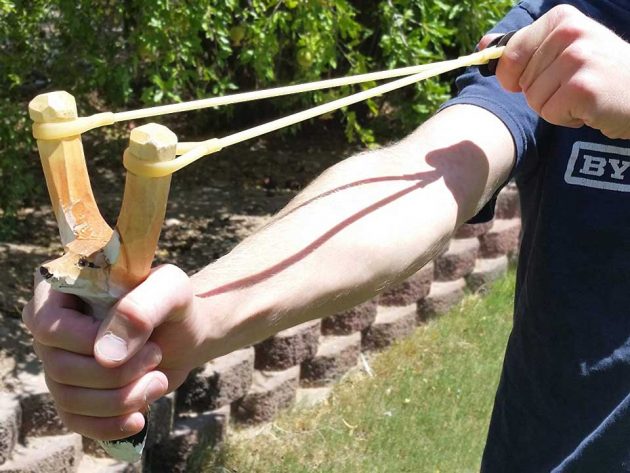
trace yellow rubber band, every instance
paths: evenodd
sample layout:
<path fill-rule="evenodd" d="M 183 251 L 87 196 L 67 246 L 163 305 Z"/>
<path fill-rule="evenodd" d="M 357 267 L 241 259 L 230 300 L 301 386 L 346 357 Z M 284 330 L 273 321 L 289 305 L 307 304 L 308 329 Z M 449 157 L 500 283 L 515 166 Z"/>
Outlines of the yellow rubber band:
<path fill-rule="evenodd" d="M 105 112 L 86 117 L 80 117 L 70 121 L 49 123 L 34 123 L 32 129 L 34 137 L 39 140 L 57 140 L 79 135 L 85 132 L 99 127 L 111 125 L 116 122 L 114 113 L 110 112 Z"/>
<path fill-rule="evenodd" d="M 33 135 L 36 139 L 45 140 L 56 140 L 78 135 L 95 128 L 109 125 L 119 122 L 162 115 L 263 99 L 321 89 L 405 76 L 409 76 L 441 67 L 446 64 L 457 64 L 453 68 L 463 67 L 467 65 L 479 65 L 500 57 L 504 47 L 491 47 L 476 53 L 453 60 L 364 74 L 357 75 L 344 78 L 331 79 L 309 83 L 250 92 L 161 106 L 115 113 L 109 112 L 100 113 L 87 117 L 81 117 L 71 121 L 51 123 L 33 123 Z"/>
<path fill-rule="evenodd" d="M 215 153 L 221 150 L 222 146 L 219 139 L 215 138 L 198 143 L 194 143 L 194 147 L 175 160 L 149 163 L 138 158 L 127 150 L 124 152 L 123 159 L 124 167 L 130 172 L 139 176 L 151 178 L 164 177 L 170 175 L 204 156 Z"/>
<path fill-rule="evenodd" d="M 132 173 L 147 177 L 162 177 L 177 171 L 206 155 L 214 153 L 228 146 L 242 142 L 262 135 L 371 98 L 412 84 L 431 77 L 462 67 L 484 64 L 501 56 L 504 47 L 488 49 L 450 61 L 444 61 L 431 68 L 410 76 L 400 79 L 339 99 L 306 110 L 221 138 L 214 138 L 200 143 L 178 143 L 177 148 L 177 153 L 183 156 L 172 161 L 153 163 L 149 163 L 139 160 L 127 152 L 124 157 L 124 165 Z"/>
<path fill-rule="evenodd" d="M 481 51 L 452 60 L 431 64 L 344 78 L 351 83 L 357 83 L 369 76 L 383 78 L 389 73 L 391 77 L 408 76 L 301 112 L 221 138 L 215 138 L 200 142 L 178 143 L 177 154 L 182 156 L 171 161 L 151 163 L 141 160 L 128 152 L 124 153 L 123 161 L 125 168 L 136 175 L 152 178 L 167 176 L 207 155 L 215 153 L 226 147 L 300 122 L 397 89 L 458 68 L 489 63 L 490 60 L 501 58 L 505 47 L 491 47 Z M 213 100 L 222 100 L 221 104 L 235 103 L 241 101 L 252 100 L 293 93 L 300 87 L 305 90 L 313 90 L 338 83 L 341 79 L 334 79 L 326 81 L 248 93 L 184 103 L 120 113 L 106 112 L 65 122 L 33 124 L 33 136 L 39 140 L 56 140 L 78 135 L 95 128 L 134 118 L 139 118 L 208 107 L 210 103 L 217 105 Z M 409 70 L 415 70 L 415 74 L 407 75 Z"/>

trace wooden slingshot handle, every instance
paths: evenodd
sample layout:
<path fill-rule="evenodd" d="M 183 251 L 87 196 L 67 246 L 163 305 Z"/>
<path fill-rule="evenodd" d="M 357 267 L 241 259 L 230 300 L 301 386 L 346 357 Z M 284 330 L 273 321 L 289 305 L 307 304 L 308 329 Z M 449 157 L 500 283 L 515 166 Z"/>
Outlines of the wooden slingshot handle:
<path fill-rule="evenodd" d="M 87 303 L 92 315 L 100 319 L 104 318 L 114 303 L 145 279 L 150 271 L 165 214 L 171 178 L 167 176 L 154 178 L 127 173 L 123 200 L 116 226 L 112 229 L 101 216 L 91 188 L 80 134 L 66 138 L 46 140 L 38 139 L 37 143 L 50 197 L 64 248 L 64 255 L 41 266 L 39 272 L 56 290 L 77 295 Z M 167 128 L 157 124 L 146 124 L 131 131 L 129 146 L 124 153 L 140 160 L 153 163 L 175 159 L 177 136 Z M 29 113 L 35 123 L 55 123 L 74 120 L 78 115 L 74 97 L 66 92 L 58 91 L 37 96 L 29 103 Z M 105 449 L 113 456 L 121 460 L 134 462 L 140 458 L 144 441 L 143 437 L 136 445 L 126 441 L 103 442 Z"/>

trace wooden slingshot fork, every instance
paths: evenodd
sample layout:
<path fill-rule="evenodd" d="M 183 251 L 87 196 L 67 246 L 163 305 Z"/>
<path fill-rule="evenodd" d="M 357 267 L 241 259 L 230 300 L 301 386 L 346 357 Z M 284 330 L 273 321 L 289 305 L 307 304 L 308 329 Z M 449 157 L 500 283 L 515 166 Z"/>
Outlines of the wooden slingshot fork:
<path fill-rule="evenodd" d="M 43 264 L 39 269 L 42 276 L 57 290 L 77 295 L 88 303 L 90 314 L 102 320 L 115 302 L 144 280 L 149 275 L 166 209 L 172 173 L 202 157 L 218 151 L 223 148 L 388 92 L 461 67 L 485 64 L 500 57 L 505 47 L 491 47 L 479 52 L 448 61 L 381 72 L 214 98 L 120 113 L 105 112 L 89 117 L 79 117 L 74 98 L 66 92 L 53 92 L 37 96 L 28 106 L 49 193 L 65 252 L 63 256 Z M 128 171 L 121 208 L 115 228 L 111 228 L 101 216 L 91 188 L 81 138 L 82 133 L 97 127 L 109 125 L 116 122 L 267 98 L 313 90 L 402 76 L 406 77 L 234 134 L 197 143 L 178 143 L 176 135 L 164 126 L 152 123 L 132 129 L 129 144 L 124 154 L 124 164 Z M 142 433 L 129 439 L 102 443 L 109 454 L 120 460 L 133 462 L 140 459 L 147 431 L 148 420 Z"/>
<path fill-rule="evenodd" d="M 80 134 L 53 140 L 36 140 L 50 196 L 65 252 L 63 256 L 43 264 L 38 271 L 55 289 L 77 295 L 87 302 L 92 315 L 102 320 L 115 302 L 145 279 L 150 271 L 165 214 L 171 179 L 171 175 L 154 178 L 127 173 L 122 205 L 116 225 L 112 230 L 101 216 L 91 188 Z M 158 162 L 175 159 L 177 136 L 163 125 L 147 124 L 132 130 L 126 152 L 141 161 Z M 77 119 L 77 110 L 74 98 L 66 92 L 53 92 L 36 97 L 29 105 L 30 117 L 37 123 L 56 123 Z M 105 449 L 113 456 L 121 460 L 133 462 L 140 458 L 146 435 L 146 426 L 143 434 L 128 441 L 102 442 Z"/>
<path fill-rule="evenodd" d="M 148 276 L 156 249 L 168 199 L 171 176 L 151 178 L 128 173 L 120 213 L 115 228 L 111 229 L 100 214 L 91 188 L 80 134 L 66 138 L 37 141 L 48 189 L 65 251 L 64 256 L 41 265 L 40 272 L 56 289 L 78 295 L 88 303 L 93 316 L 103 318 L 114 303 Z M 175 158 L 177 136 L 167 128 L 157 124 L 147 124 L 132 130 L 127 153 L 142 161 L 151 162 L 169 161 Z M 53 92 L 36 97 L 29 105 L 30 117 L 37 123 L 64 122 L 78 117 L 74 97 L 64 92 Z"/>

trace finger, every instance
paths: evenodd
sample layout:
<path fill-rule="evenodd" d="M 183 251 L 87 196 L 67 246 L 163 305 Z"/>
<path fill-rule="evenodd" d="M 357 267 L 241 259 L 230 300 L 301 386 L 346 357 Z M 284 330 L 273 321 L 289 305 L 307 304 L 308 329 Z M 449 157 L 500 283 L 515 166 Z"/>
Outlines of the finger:
<path fill-rule="evenodd" d="M 566 86 L 562 86 L 550 97 L 541 109 L 540 116 L 548 122 L 557 125 L 572 128 L 580 128 L 585 124 L 583 119 L 573 116 L 570 107 L 567 106 L 573 96 Z"/>
<path fill-rule="evenodd" d="M 497 77 L 502 86 L 509 91 L 516 92 L 521 92 L 520 79 L 535 52 L 554 29 L 560 24 L 564 22 L 570 23 L 584 16 L 574 7 L 563 5 L 552 9 L 533 23 L 516 32 L 507 45 L 497 67 Z"/>
<path fill-rule="evenodd" d="M 568 26 L 556 27 L 543 41 L 539 48 L 533 54 L 521 76 L 518 84 L 525 93 L 534 81 L 561 56 L 564 51 L 581 36 L 583 32 L 581 28 L 572 25 Z"/>
<path fill-rule="evenodd" d="M 46 282 L 37 270 L 34 274 L 34 295 L 25 306 L 22 311 L 22 319 L 29 330 L 33 323 L 34 315 L 44 307 L 52 307 L 77 309 L 77 307 L 72 307 L 80 304 L 76 302 L 79 299 L 70 295 L 61 293 L 53 290 L 51 286 Z"/>
<path fill-rule="evenodd" d="M 74 310 L 57 307 L 57 308 L 45 306 L 37 313 L 33 313 L 33 305 L 27 305 L 23 312 L 23 321 L 37 342 L 43 345 L 49 346 L 84 355 L 92 355 L 94 342 L 99 329 L 99 321 Z"/>
<path fill-rule="evenodd" d="M 57 383 L 78 387 L 98 389 L 110 389 L 121 388 L 140 378 L 158 366 L 162 357 L 161 351 L 156 344 L 149 342 L 133 357 L 127 363 L 115 368 L 105 368 L 96 362 L 93 356 L 85 356 L 42 345 L 36 342 L 34 346 L 36 352 L 42 361 L 47 376 Z"/>
<path fill-rule="evenodd" d="M 532 109 L 545 118 L 542 113 L 544 107 L 551 98 L 567 81 L 574 76 L 579 69 L 580 65 L 568 58 L 566 54 L 561 54 L 558 58 L 545 69 L 524 92 L 528 103 Z M 559 103 L 558 106 L 568 109 L 562 113 L 567 116 L 574 100 L 563 103 Z M 560 110 L 554 112 L 554 116 L 559 116 Z"/>
<path fill-rule="evenodd" d="M 561 86 L 560 77 L 558 69 L 560 69 L 558 63 L 553 63 L 549 68 L 536 78 L 536 79 L 526 91 L 524 90 L 525 97 L 530 108 L 540 115 L 542 109 L 545 104 L 556 92 Z"/>
<path fill-rule="evenodd" d="M 478 49 L 481 50 L 485 49 L 491 41 L 500 36 L 502 36 L 502 34 L 498 33 L 491 33 L 493 34 L 488 34 L 482 37 L 478 45 Z"/>
<path fill-rule="evenodd" d="M 93 353 L 93 343 L 97 333 L 99 324 L 96 320 L 77 311 L 73 308 L 81 305 L 77 297 L 53 290 L 36 272 L 34 296 L 27 304 L 22 311 L 22 318 L 26 326 L 36 340 L 42 344 L 63 349 L 77 353 L 89 355 Z"/>
<path fill-rule="evenodd" d="M 169 385 L 169 390 L 174 390 L 181 386 L 187 378 L 190 372 L 190 369 L 165 369 L 161 366 L 160 369 L 167 377 Z"/>
<path fill-rule="evenodd" d="M 168 381 L 165 375 L 158 371 L 153 371 L 124 387 L 117 389 L 92 389 L 59 384 L 46 375 L 46 383 L 59 409 L 72 414 L 96 417 L 113 417 L 143 411 L 150 403 L 155 401 L 167 393 L 168 389 Z"/>
<path fill-rule="evenodd" d="M 126 361 L 137 352 L 143 346 L 150 336 L 154 328 L 166 321 L 173 321 L 181 317 L 191 303 L 193 295 L 187 275 L 177 267 L 170 265 L 165 265 L 155 269 L 147 279 L 118 302 L 104 321 L 99 330 L 94 351 L 97 361 L 106 367 L 118 366 Z"/>
<path fill-rule="evenodd" d="M 129 437 L 138 433 L 144 428 L 145 420 L 143 415 L 137 412 L 121 416 L 101 418 L 72 414 L 64 411 L 58 408 L 59 416 L 66 427 L 75 432 L 93 439 L 110 441 Z"/>
<path fill-rule="evenodd" d="M 53 305 L 59 307 L 77 310 L 83 309 L 84 305 L 80 299 L 75 295 L 69 294 L 54 290 L 50 284 L 45 280 L 39 271 L 35 271 L 34 276 L 34 307 L 36 311 L 41 309 L 45 305 Z"/>
<path fill-rule="evenodd" d="M 517 31 L 505 47 L 504 51 L 497 65 L 496 72 L 497 79 L 503 88 L 512 92 L 520 92 L 519 80 L 523 71 L 524 71 L 535 48 L 529 45 L 532 40 L 530 37 L 529 32 L 533 26 L 532 24 Z"/>

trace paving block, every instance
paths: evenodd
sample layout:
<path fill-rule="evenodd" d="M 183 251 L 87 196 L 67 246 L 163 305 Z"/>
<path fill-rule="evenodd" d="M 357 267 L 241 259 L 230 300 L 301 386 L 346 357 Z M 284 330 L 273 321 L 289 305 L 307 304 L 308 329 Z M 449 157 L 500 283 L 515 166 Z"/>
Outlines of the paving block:
<path fill-rule="evenodd" d="M 422 323 L 431 318 L 446 313 L 463 299 L 465 292 L 466 283 L 463 278 L 455 281 L 445 282 L 434 282 L 431 288 L 429 295 L 417 303 L 417 309 L 418 323 Z"/>
<path fill-rule="evenodd" d="M 218 358 L 195 370 L 191 373 L 181 387 L 177 390 L 176 399 L 177 412 L 193 411 L 198 412 L 207 412 L 229 404 L 245 395 L 251 384 L 254 370 L 254 349 L 250 348 L 239 350 Z"/>
<path fill-rule="evenodd" d="M 262 370 L 283 370 L 293 366 L 298 365 L 305 360 L 312 357 L 316 353 L 321 331 L 321 323 L 318 319 L 291 328 L 280 332 L 255 346 L 255 369 Z"/>
<path fill-rule="evenodd" d="M 453 281 L 464 277 L 473 271 L 479 250 L 480 244 L 478 238 L 469 238 L 467 239 L 456 239 L 452 241 L 448 251 L 435 259 L 435 281 Z M 428 290 L 424 296 L 428 295 Z"/>
<path fill-rule="evenodd" d="M 18 441 L 21 422 L 21 408 L 18 400 L 14 395 L 6 393 L 0 393 L 0 465 L 4 463 L 10 456 Z"/>
<path fill-rule="evenodd" d="M 501 257 L 489 259 L 478 259 L 473 272 L 466 277 L 466 281 L 470 289 L 474 291 L 482 290 L 494 281 L 506 274 L 508 266 L 508 260 L 507 256 L 499 256 Z"/>
<path fill-rule="evenodd" d="M 434 263 L 430 262 L 409 278 L 401 283 L 384 291 L 378 298 L 378 304 L 382 306 L 406 306 L 415 303 L 428 294 L 434 275 Z"/>
<path fill-rule="evenodd" d="M 299 381 L 300 367 L 296 366 L 283 371 L 255 371 L 252 385 L 246 396 L 234 403 L 232 412 L 237 420 L 246 423 L 257 423 L 272 420 L 279 411 L 292 405 L 295 400 Z"/>
<path fill-rule="evenodd" d="M 77 471 L 82 455 L 81 436 L 77 434 L 28 438 L 26 445 L 16 447 L 11 459 L 0 466 L 0 473 L 73 473 Z"/>
<path fill-rule="evenodd" d="M 230 416 L 230 406 L 224 406 L 220 409 L 204 413 L 192 413 L 184 415 L 175 421 L 170 437 L 146 450 L 144 458 L 144 466 L 143 471 L 149 472 L 180 473 L 196 471 L 203 471 L 198 463 L 200 454 L 210 448 L 215 448 L 221 444 L 225 438 Z"/>
<path fill-rule="evenodd" d="M 150 447 L 151 445 L 158 444 L 168 439 L 173 427 L 175 408 L 175 393 L 173 392 L 159 399 L 150 405 L 150 419 L 146 442 L 146 447 Z"/>
<path fill-rule="evenodd" d="M 334 336 L 322 337 L 319 347 L 315 356 L 311 359 L 304 362 L 301 367 L 300 382 L 301 386 L 324 386 L 333 382 L 340 378 L 351 369 L 356 366 L 361 348 L 361 337 L 359 331 L 353 334 L 345 336 Z"/>
<path fill-rule="evenodd" d="M 359 332 L 372 324 L 376 316 L 377 308 L 376 301 L 373 299 L 358 305 L 346 311 L 322 319 L 322 323 L 321 330 L 323 335 L 348 335 L 355 332 Z"/>
<path fill-rule="evenodd" d="M 499 196 L 498 194 L 495 210 L 495 217 L 498 219 L 510 219 L 519 218 L 521 214 L 520 210 L 520 199 L 518 189 L 514 183 L 510 183 L 500 191 Z"/>
<path fill-rule="evenodd" d="M 509 255 L 518 251 L 520 240 L 521 221 L 517 218 L 506 220 L 496 219 L 490 231 L 484 235 L 480 237 L 480 248 L 479 255 L 483 258 L 495 258 L 504 255 Z"/>
<path fill-rule="evenodd" d="M 493 220 L 488 222 L 475 224 L 470 224 L 466 223 L 460 226 L 456 231 L 453 237 L 457 239 L 476 238 L 484 234 L 488 232 L 492 226 Z"/>
<path fill-rule="evenodd" d="M 369 328 L 362 332 L 362 338 L 361 342 L 363 350 L 375 350 L 384 348 L 392 344 L 397 340 L 402 339 L 410 335 L 416 327 L 416 304 L 412 304 L 404 307 L 389 307 L 379 306 L 377 316 L 375 322 Z"/>
<path fill-rule="evenodd" d="M 19 374 L 18 381 L 19 385 L 18 396 L 22 412 L 22 422 L 20 434 L 20 439 L 33 436 L 48 436 L 65 434 L 70 433 L 63 424 L 57 413 L 52 396 L 49 392 L 45 382 L 43 373 L 35 375 L 24 372 Z"/>

